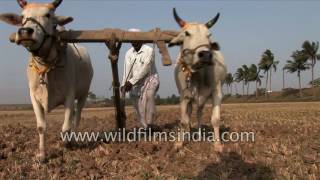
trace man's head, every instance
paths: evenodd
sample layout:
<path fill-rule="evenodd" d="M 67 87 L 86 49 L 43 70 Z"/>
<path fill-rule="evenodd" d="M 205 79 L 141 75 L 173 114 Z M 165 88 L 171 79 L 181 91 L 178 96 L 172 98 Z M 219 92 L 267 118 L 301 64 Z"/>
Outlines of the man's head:
<path fill-rule="evenodd" d="M 18 26 L 19 28 L 16 34 L 16 43 L 21 44 L 30 50 L 34 50 L 39 48 L 43 43 L 46 38 L 53 35 L 55 31 L 57 25 L 62 26 L 72 21 L 74 19 L 71 17 L 56 16 L 55 13 L 56 8 L 61 4 L 62 0 L 55 0 L 51 3 L 42 4 L 36 3 L 28 3 L 24 0 L 16 0 L 22 9 L 22 15 L 13 14 L 13 13 L 0 14 L 0 20 L 12 25 Z"/>
<path fill-rule="evenodd" d="M 132 44 L 131 42 L 133 49 L 134 47 L 135 51 L 137 51 L 138 52 L 141 48 L 143 44 L 144 43 L 133 42 Z M 127 31 L 131 32 L 141 32 L 141 30 L 136 28 L 132 28 Z"/>
<path fill-rule="evenodd" d="M 198 69 L 207 64 L 212 64 L 212 45 L 210 39 L 211 34 L 209 30 L 217 21 L 219 18 L 219 13 L 211 20 L 207 24 L 195 23 L 189 23 L 181 19 L 174 8 L 173 11 L 174 17 L 176 21 L 182 29 L 178 36 L 173 39 L 168 46 L 178 45 L 182 45 L 182 56 L 184 60 L 190 67 L 194 69 Z"/>

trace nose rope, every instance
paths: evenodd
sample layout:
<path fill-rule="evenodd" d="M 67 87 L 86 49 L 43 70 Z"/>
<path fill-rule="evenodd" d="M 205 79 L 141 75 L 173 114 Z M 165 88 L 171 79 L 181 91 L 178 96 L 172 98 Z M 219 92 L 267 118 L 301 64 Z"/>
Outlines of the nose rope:
<path fill-rule="evenodd" d="M 38 48 L 34 50 L 28 49 L 28 51 L 29 51 L 34 54 L 35 54 L 40 51 L 40 50 L 43 46 L 44 45 L 46 40 L 51 37 L 51 38 L 55 36 L 51 34 L 46 31 L 46 30 L 41 23 L 34 18 L 33 17 L 30 17 L 26 18 L 26 19 L 22 25 L 22 28 L 25 24 L 26 26 L 26 23 L 30 21 L 34 23 L 42 30 L 44 34 L 44 38 L 43 38 L 41 43 L 39 47 Z"/>
<path fill-rule="evenodd" d="M 211 45 L 209 44 L 203 44 L 198 46 L 193 49 L 189 49 L 187 48 L 182 50 L 182 55 L 183 57 L 188 54 L 191 54 L 193 55 L 197 52 L 195 51 L 202 47 L 206 47 L 210 50 L 212 50 Z"/>
<path fill-rule="evenodd" d="M 79 60 L 82 61 L 82 58 L 80 53 L 76 45 L 74 44 L 76 43 L 72 43 L 77 52 L 78 56 L 79 56 Z"/>
<path fill-rule="evenodd" d="M 34 23 L 41 28 L 41 29 L 46 35 L 50 35 L 46 30 L 41 24 L 41 23 L 34 18 L 33 17 L 30 17 L 26 18 L 26 19 L 22 25 L 22 28 L 25 24 L 26 26 L 26 23 L 30 21 Z"/>

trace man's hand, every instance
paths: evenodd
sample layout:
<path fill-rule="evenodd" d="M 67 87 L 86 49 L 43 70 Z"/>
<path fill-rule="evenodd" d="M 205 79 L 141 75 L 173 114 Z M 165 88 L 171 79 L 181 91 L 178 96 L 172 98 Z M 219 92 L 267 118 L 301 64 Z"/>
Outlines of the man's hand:
<path fill-rule="evenodd" d="M 120 89 L 121 94 L 125 93 L 125 86 L 121 86 Z"/>
<path fill-rule="evenodd" d="M 128 81 L 127 81 L 124 86 L 123 89 L 124 87 L 125 92 L 129 92 L 132 88 L 133 85 Z"/>
<path fill-rule="evenodd" d="M 125 88 L 126 87 L 122 86 L 120 88 L 120 97 L 123 99 L 125 99 L 126 95 Z"/>

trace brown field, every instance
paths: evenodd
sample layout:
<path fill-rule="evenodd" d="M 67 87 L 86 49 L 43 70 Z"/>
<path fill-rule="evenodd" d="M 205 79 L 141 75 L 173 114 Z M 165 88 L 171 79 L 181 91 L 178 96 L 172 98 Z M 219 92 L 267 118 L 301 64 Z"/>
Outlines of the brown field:
<path fill-rule="evenodd" d="M 189 142 L 180 149 L 174 149 L 174 142 L 133 142 L 129 143 L 109 142 L 86 142 L 78 143 L 72 147 L 66 148 L 62 145 L 59 133 L 62 126 L 63 112 L 59 110 L 55 111 L 48 116 L 48 137 L 47 141 L 49 161 L 41 166 L 36 160 L 35 155 L 37 151 L 38 138 L 34 116 L 32 111 L 0 111 L 0 133 L 2 137 L 0 141 L 0 179 L 75 179 L 79 177 L 87 179 L 307 179 L 314 180 L 320 178 L 320 103 L 316 102 L 309 103 L 297 103 L 231 104 L 223 105 L 222 112 L 222 121 L 223 129 L 232 132 L 250 131 L 255 132 L 256 141 L 252 143 L 241 142 L 224 144 L 224 152 L 220 154 L 214 153 L 212 144 L 208 142 Z M 104 109 L 88 109 L 84 111 L 80 131 L 94 131 L 99 132 L 112 130 L 114 126 L 114 114 L 111 108 Z M 157 124 L 161 131 L 177 131 L 178 127 L 177 123 L 179 119 L 179 110 L 177 106 L 164 106 L 158 108 Z M 128 109 L 128 129 L 138 126 L 131 109 Z M 203 123 L 206 128 L 210 127 L 210 108 L 205 108 Z M 196 123 L 194 119 L 193 124 L 195 128 Z"/>

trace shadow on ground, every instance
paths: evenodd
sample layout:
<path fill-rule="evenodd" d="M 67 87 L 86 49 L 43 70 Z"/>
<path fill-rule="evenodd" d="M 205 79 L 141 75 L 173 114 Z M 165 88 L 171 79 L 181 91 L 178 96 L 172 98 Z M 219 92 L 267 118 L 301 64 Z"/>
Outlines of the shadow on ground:
<path fill-rule="evenodd" d="M 250 163 L 246 162 L 243 160 L 242 156 L 235 152 L 230 152 L 232 153 L 227 153 L 221 154 L 220 158 L 220 162 L 210 164 L 201 172 L 198 175 L 195 179 L 251 179 L 274 179 L 274 174 L 271 168 L 267 167 L 266 165 L 254 163 Z"/>

